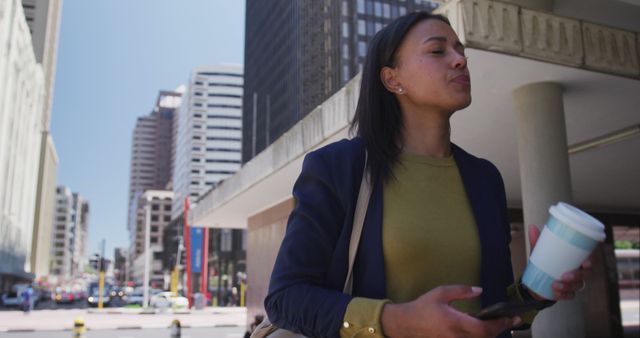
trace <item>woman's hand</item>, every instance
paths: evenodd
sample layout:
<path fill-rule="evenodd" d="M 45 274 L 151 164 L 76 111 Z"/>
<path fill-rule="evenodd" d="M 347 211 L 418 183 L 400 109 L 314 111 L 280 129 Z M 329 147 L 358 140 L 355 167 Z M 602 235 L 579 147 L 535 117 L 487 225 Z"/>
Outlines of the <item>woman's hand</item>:
<path fill-rule="evenodd" d="M 576 292 L 584 288 L 585 283 L 586 273 L 592 267 L 591 259 L 587 258 L 581 265 L 579 268 L 565 273 L 560 281 L 557 281 L 552 284 L 552 289 L 554 293 L 554 300 L 569 300 L 574 298 Z M 530 247 L 532 252 L 540 235 L 540 230 L 534 225 L 530 225 L 528 228 Z M 538 300 L 543 300 L 544 298 L 530 291 L 533 297 Z"/>
<path fill-rule="evenodd" d="M 492 320 L 480 320 L 458 311 L 450 305 L 452 301 L 476 298 L 483 292 L 480 288 L 461 285 L 453 285 L 451 286 L 442 286 L 434 289 L 411 302 L 399 304 L 388 304 L 384 306 L 381 316 L 381 323 L 384 335 L 391 338 L 418 337 L 437 337 L 441 338 L 454 337 L 495 337 L 502 332 L 520 324 L 520 318 L 503 318 Z"/>

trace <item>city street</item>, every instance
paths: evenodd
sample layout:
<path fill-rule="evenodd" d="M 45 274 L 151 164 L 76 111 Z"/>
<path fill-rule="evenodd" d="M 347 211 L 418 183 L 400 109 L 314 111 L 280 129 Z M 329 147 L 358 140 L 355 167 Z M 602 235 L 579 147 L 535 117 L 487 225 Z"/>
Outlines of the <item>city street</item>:
<path fill-rule="evenodd" d="M 236 307 L 228 307 L 214 308 L 210 307 L 202 310 L 193 310 L 187 313 L 174 314 L 169 311 L 151 314 L 141 313 L 140 309 L 109 308 L 101 310 L 93 309 L 74 309 L 36 310 L 26 314 L 20 311 L 6 311 L 0 312 L 0 336 L 23 337 L 68 337 L 76 319 L 83 318 L 88 332 L 88 337 L 151 337 L 154 332 L 162 337 L 161 332 L 165 332 L 169 335 L 169 327 L 172 321 L 176 319 L 180 321 L 185 333 L 189 330 L 191 337 L 196 337 L 206 332 L 211 338 L 211 329 L 226 334 L 244 334 L 246 319 L 246 308 Z"/>

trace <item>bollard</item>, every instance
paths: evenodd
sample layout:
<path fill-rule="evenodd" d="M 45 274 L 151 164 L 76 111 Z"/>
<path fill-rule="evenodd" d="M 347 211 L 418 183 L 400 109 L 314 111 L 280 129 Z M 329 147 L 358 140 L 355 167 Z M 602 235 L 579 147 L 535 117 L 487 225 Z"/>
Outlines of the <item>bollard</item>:
<path fill-rule="evenodd" d="M 74 325 L 72 331 L 72 338 L 84 338 L 87 330 L 86 329 L 84 319 L 81 317 L 77 317 L 74 321 Z"/>
<path fill-rule="evenodd" d="M 181 324 L 179 320 L 178 319 L 174 319 L 176 320 L 173 320 L 169 328 L 170 328 L 170 337 L 173 338 L 180 338 L 181 336 Z"/>

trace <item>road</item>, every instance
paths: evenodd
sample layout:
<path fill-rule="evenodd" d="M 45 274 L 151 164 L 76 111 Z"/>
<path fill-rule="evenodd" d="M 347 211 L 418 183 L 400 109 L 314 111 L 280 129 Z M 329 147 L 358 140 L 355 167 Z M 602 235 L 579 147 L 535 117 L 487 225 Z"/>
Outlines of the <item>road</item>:
<path fill-rule="evenodd" d="M 91 330 L 86 333 L 86 338 L 159 338 L 170 337 L 170 333 L 169 329 L 122 329 L 118 330 Z M 182 330 L 181 338 L 209 338 L 213 337 L 220 338 L 240 338 L 244 337 L 245 327 L 216 327 L 214 328 L 186 328 Z M 35 331 L 31 332 L 10 332 L 0 333 L 0 337 L 13 338 L 67 338 L 71 337 L 71 331 Z"/>

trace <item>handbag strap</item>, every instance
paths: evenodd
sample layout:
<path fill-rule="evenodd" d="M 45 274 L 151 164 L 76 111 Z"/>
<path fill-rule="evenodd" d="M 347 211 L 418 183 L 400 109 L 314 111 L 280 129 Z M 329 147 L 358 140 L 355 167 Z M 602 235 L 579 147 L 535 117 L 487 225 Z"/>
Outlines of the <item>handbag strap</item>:
<path fill-rule="evenodd" d="M 349 261 L 347 277 L 344 285 L 343 292 L 346 294 L 351 294 L 353 286 L 353 268 L 357 251 L 358 248 L 366 214 L 372 190 L 369 172 L 367 170 L 367 161 L 368 155 L 365 149 L 365 164 L 360 187 L 356 206 L 354 214 L 354 218 L 349 246 Z"/>

